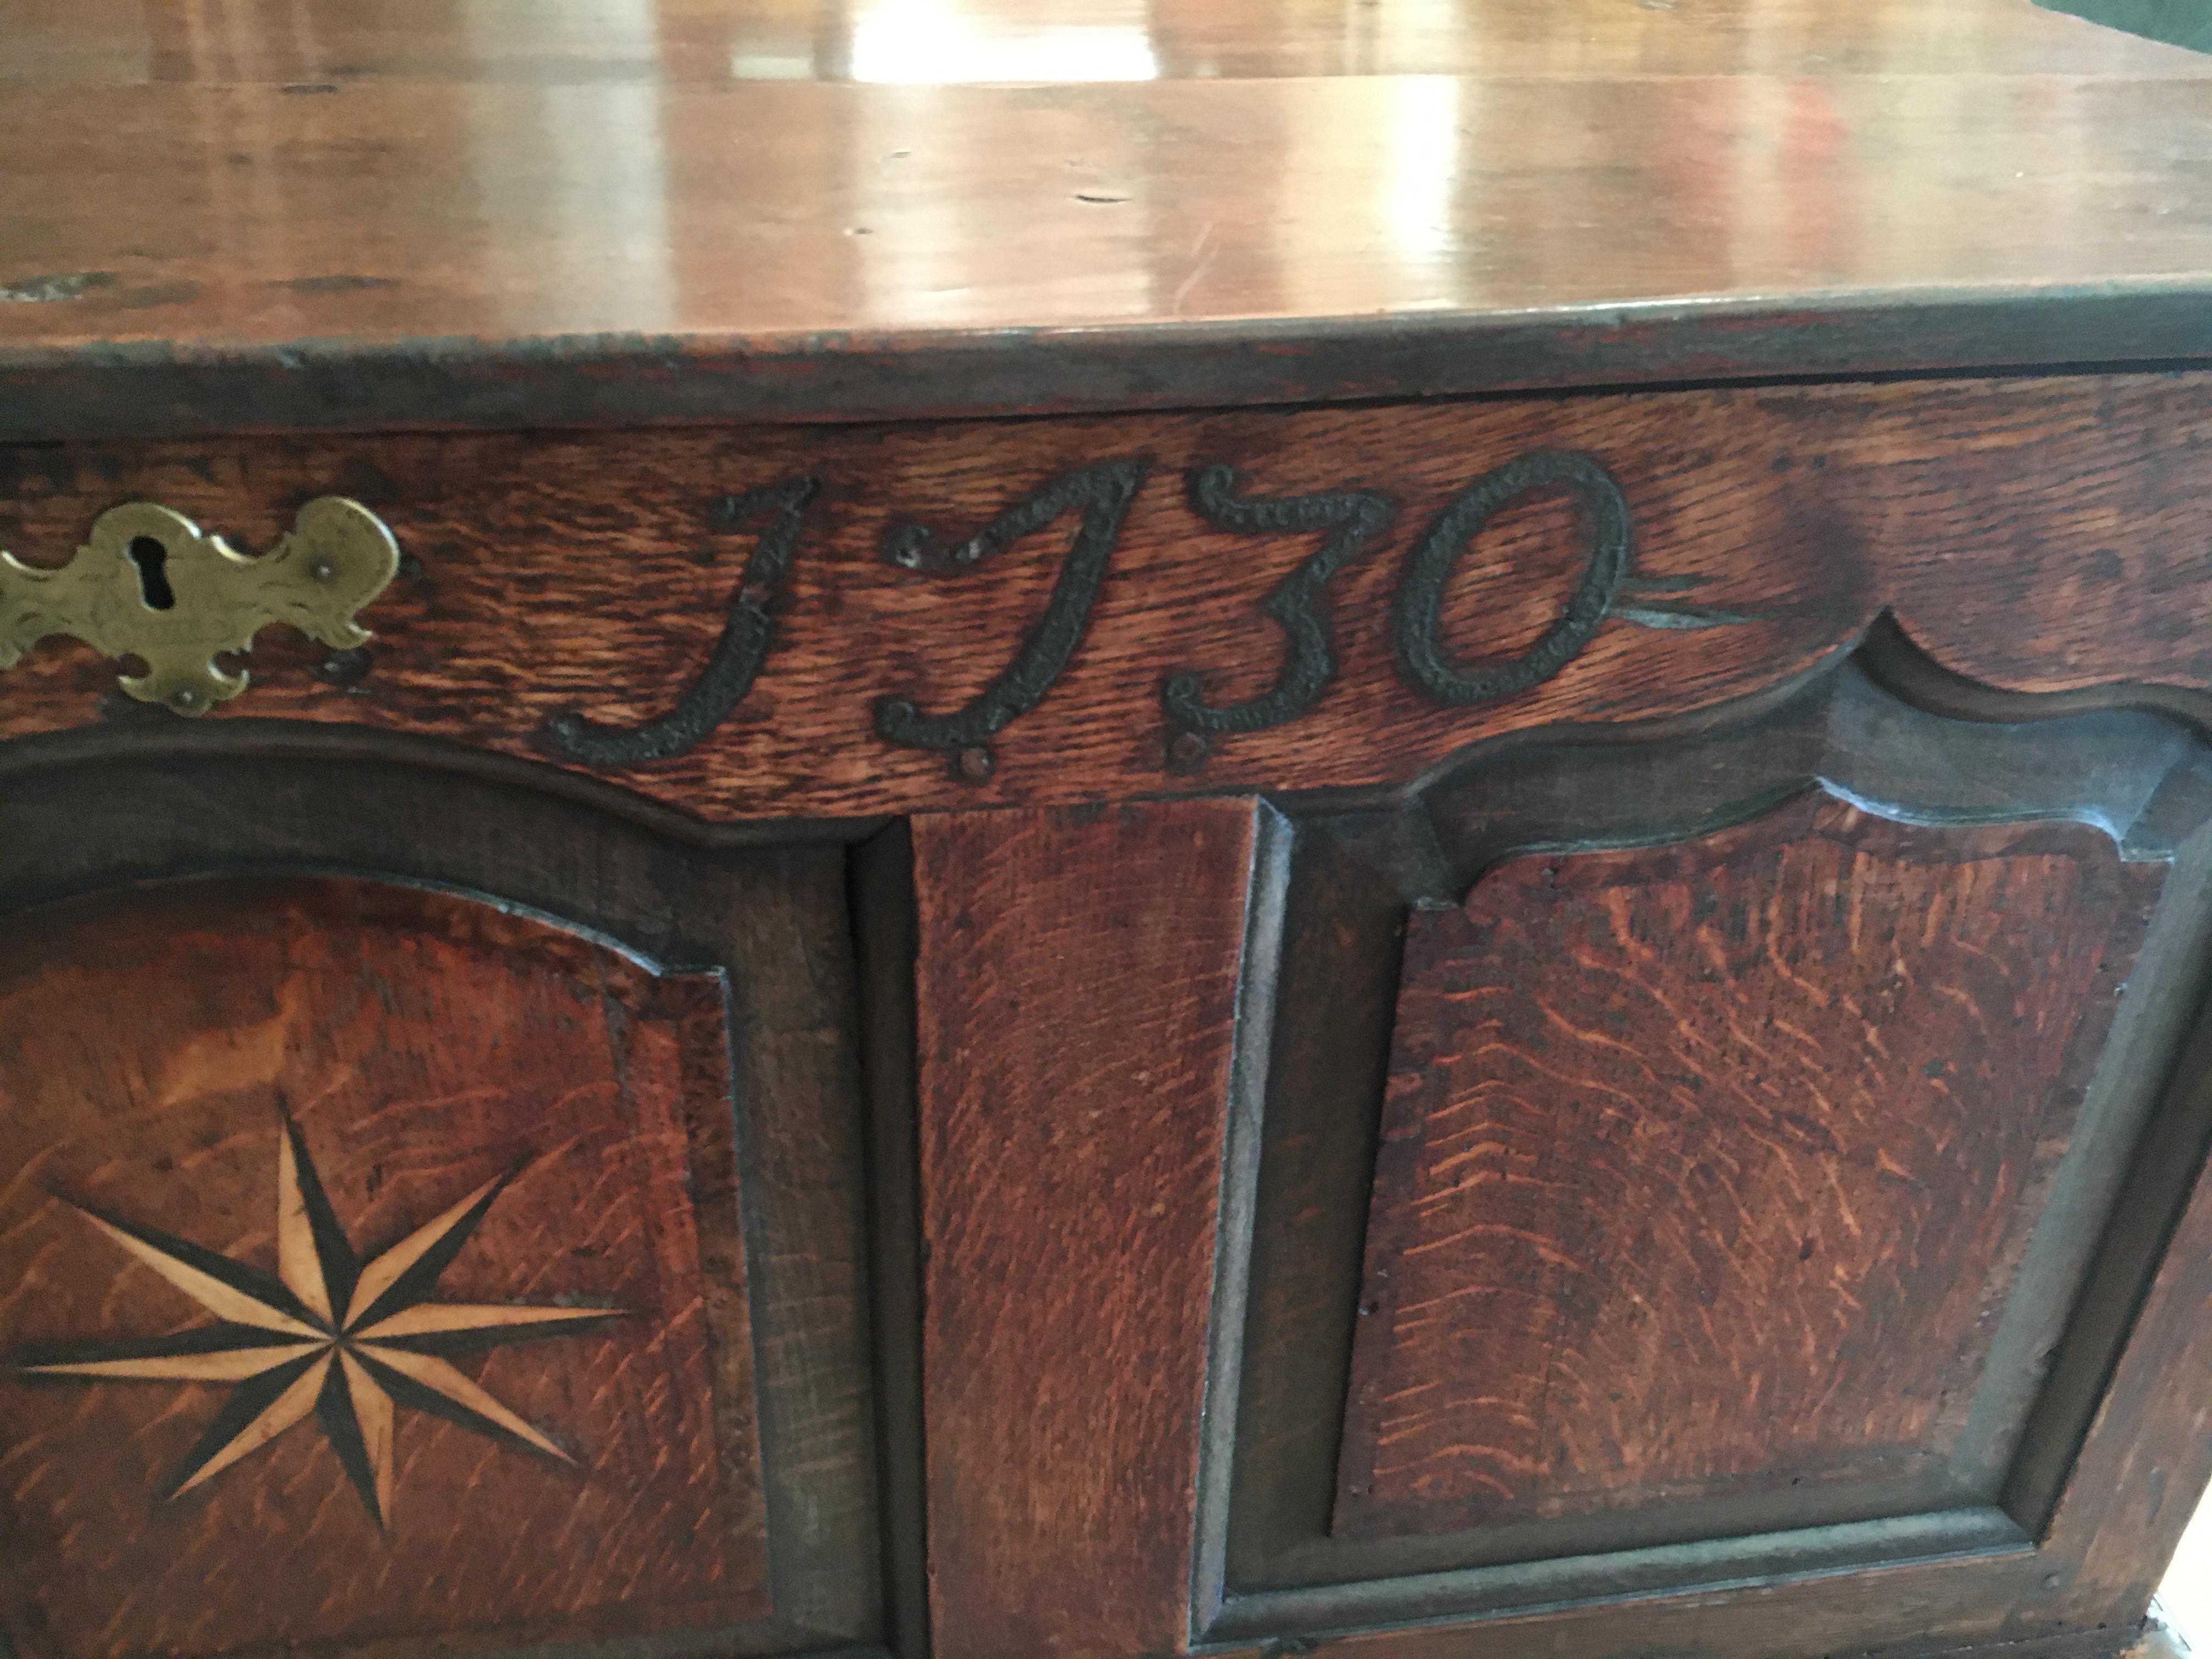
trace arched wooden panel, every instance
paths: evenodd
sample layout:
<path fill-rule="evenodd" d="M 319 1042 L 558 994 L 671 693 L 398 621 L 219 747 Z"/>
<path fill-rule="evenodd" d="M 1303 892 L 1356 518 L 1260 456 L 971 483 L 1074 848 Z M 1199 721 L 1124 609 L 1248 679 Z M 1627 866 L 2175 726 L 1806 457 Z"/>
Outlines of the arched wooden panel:
<path fill-rule="evenodd" d="M 603 1635 L 763 1620 L 772 1611 L 722 973 L 660 975 L 611 945 L 492 903 L 423 888 L 333 877 L 183 881 L 95 894 L 16 917 L 0 941 L 0 1517 L 22 1623 L 55 1651 L 88 1659 L 547 1629 Z"/>
<path fill-rule="evenodd" d="M 1819 1488 L 1945 1474 L 1967 1423 L 2000 1315 L 2166 872 L 2164 864 L 2125 864 L 2110 836 L 2087 826 L 1921 827 L 1893 823 L 1815 791 L 1750 823 L 1670 848 L 1522 857 L 1480 878 L 1462 908 L 1415 914 L 1407 924 L 1334 1516 L 1339 1534 L 1384 1535 L 1798 1489 L 1814 1516 Z M 1961 1474 L 1954 1498 L 1972 1499 L 1980 1477 Z"/>
<path fill-rule="evenodd" d="M 2115 710 L 2009 723 L 1936 715 L 1876 677 L 1894 662 L 1873 652 L 1736 720 L 1626 743 L 1559 743 L 1476 757 L 1389 811 L 1297 820 L 1268 1025 L 1246 1033 L 1266 1099 L 1231 1133 L 1213 1366 L 1237 1410 L 1211 1425 L 1199 1490 L 1200 1626 L 1209 1639 L 1304 1639 L 1431 1618 L 1489 1617 L 1486 1652 L 1510 1653 L 1517 1620 L 1593 1597 L 1705 1594 L 1717 1585 L 1947 1560 L 1989 1586 L 2036 1572 L 2136 1294 L 2189 1168 L 2193 1106 L 2166 1103 L 2166 1079 L 2201 1012 L 2211 756 L 2170 720 Z"/>

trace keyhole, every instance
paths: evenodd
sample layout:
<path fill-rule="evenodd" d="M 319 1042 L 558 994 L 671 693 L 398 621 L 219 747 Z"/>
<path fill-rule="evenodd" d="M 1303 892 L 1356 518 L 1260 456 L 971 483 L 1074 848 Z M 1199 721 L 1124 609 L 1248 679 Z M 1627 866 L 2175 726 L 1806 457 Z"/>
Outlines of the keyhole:
<path fill-rule="evenodd" d="M 165 569 L 168 552 L 164 543 L 156 537 L 141 535 L 131 539 L 125 550 L 139 572 L 143 600 L 150 610 L 166 611 L 174 607 L 175 597 Z"/>

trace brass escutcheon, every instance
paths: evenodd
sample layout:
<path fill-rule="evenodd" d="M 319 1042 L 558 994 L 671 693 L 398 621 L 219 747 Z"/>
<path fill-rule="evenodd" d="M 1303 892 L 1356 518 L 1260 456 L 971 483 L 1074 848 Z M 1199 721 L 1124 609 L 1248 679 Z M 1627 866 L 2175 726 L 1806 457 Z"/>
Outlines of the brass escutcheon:
<path fill-rule="evenodd" d="M 121 675 L 120 687 L 132 697 L 196 717 L 245 690 L 249 677 L 218 665 L 217 653 L 246 653 L 262 627 L 283 623 L 335 649 L 358 647 L 373 637 L 354 622 L 354 614 L 383 592 L 398 570 L 398 551 L 391 532 L 372 512 L 351 500 L 323 496 L 301 507 L 292 530 L 259 558 L 242 556 L 179 513 L 151 502 L 128 502 L 100 514 L 70 563 L 56 570 L 33 568 L 0 551 L 0 672 L 13 667 L 33 644 L 50 635 L 73 635 L 112 659 L 134 655 L 147 665 L 143 676 Z"/>

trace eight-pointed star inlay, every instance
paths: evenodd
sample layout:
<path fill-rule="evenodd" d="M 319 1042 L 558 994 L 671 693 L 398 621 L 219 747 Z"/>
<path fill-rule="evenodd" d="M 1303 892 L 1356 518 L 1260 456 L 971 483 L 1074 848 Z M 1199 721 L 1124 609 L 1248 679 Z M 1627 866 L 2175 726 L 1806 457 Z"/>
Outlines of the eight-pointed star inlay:
<path fill-rule="evenodd" d="M 394 1405 L 404 1405 L 572 1466 L 572 1456 L 450 1363 L 447 1356 L 540 1336 L 561 1336 L 620 1316 L 620 1310 L 432 1302 L 437 1281 L 516 1170 L 497 1176 L 370 1261 L 357 1256 L 336 1217 L 295 1124 L 285 1116 L 278 1148 L 276 1276 L 86 1205 L 60 1200 L 221 1322 L 155 1340 L 56 1346 L 21 1357 L 17 1369 L 27 1376 L 79 1379 L 232 1382 L 238 1385 L 166 1487 L 169 1498 L 191 1489 L 314 1413 L 352 1483 L 380 1528 L 392 1524 Z"/>

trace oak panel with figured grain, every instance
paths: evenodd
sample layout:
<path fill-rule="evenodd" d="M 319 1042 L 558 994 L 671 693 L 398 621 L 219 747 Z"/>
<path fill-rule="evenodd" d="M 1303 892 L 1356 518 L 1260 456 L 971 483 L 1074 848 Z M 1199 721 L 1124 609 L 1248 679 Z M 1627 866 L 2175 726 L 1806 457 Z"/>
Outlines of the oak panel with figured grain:
<path fill-rule="evenodd" d="M 1673 848 L 1519 858 L 1477 881 L 1462 909 L 1417 915 L 1409 926 L 1373 1198 L 1334 1528 L 1342 1534 L 1402 1534 L 1942 1472 L 1958 1443 L 1997 1319 L 2164 878 L 2164 865 L 2124 865 L 2107 836 L 2087 826 L 1906 827 L 1813 792 L 1751 823 Z"/>
<path fill-rule="evenodd" d="M 45 643 L 0 679 L 0 738 L 133 722 L 146 739 L 185 738 L 268 717 L 446 739 L 497 756 L 547 761 L 546 721 L 566 710 L 620 726 L 665 713 L 708 663 L 757 538 L 722 519 L 728 496 L 799 477 L 820 481 L 787 578 L 748 591 L 775 630 L 759 678 L 728 717 L 685 752 L 617 768 L 562 763 L 705 819 L 869 815 L 934 805 L 1056 805 L 1146 794 L 1399 785 L 1473 742 L 1568 722 L 1611 724 L 1698 712 L 1804 672 L 1857 638 L 1885 606 L 1941 665 L 1996 688 L 2042 693 L 2134 682 L 2212 691 L 2212 380 L 2178 375 L 1706 391 L 1500 403 L 875 428 L 306 440 L 0 449 L 0 545 L 30 561 L 64 560 L 100 510 L 135 496 L 162 501 L 249 550 L 265 549 L 307 497 L 350 494 L 386 519 L 412 563 L 361 619 L 379 635 L 365 658 L 334 663 L 284 629 L 269 629 L 250 659 L 253 684 L 198 728 L 118 696 L 115 666 L 72 641 Z M 1396 599 L 1414 542 L 1453 495 L 1492 467 L 1545 447 L 1585 452 L 1619 477 L 1632 522 L 1630 580 L 1586 646 L 1553 678 L 1504 699 L 1451 708 L 1410 685 L 1395 662 Z M 1066 672 L 993 739 L 989 775 L 963 779 L 945 753 L 887 743 L 873 726 L 878 699 L 902 695 L 931 714 L 957 709 L 1003 671 L 1043 611 L 1070 538 L 1072 515 L 948 577 L 921 574 L 884 558 L 885 533 L 908 520 L 966 538 L 1038 486 L 1075 468 L 1136 457 L 1147 467 Z M 1282 672 L 1286 636 L 1261 606 L 1318 538 L 1216 532 L 1191 511 L 1183 470 L 1218 461 L 1257 497 L 1370 489 L 1396 502 L 1395 520 L 1326 586 L 1338 668 L 1307 713 L 1267 730 L 1214 738 L 1198 761 L 1171 768 L 1163 680 L 1188 668 L 1215 705 L 1259 697 Z M 1445 592 L 1441 640 L 1450 659 L 1472 666 L 1523 653 L 1557 617 L 1583 569 L 1588 538 L 1562 501 L 1537 495 L 1502 513 L 1459 558 Z"/>
<path fill-rule="evenodd" d="M 917 988 L 929 1567 L 934 1650 L 972 1659 L 1169 1652 L 1185 1644 L 1189 1625 L 1192 1523 L 1236 1011 L 1259 819 L 1254 802 L 1225 799 L 1113 809 L 923 817 L 913 826 L 921 951 Z"/>
<path fill-rule="evenodd" d="M 387 1527 L 380 1529 L 312 1418 L 173 1499 L 161 1494 L 224 1397 L 221 1385 L 0 1377 L 0 1533 L 30 1604 L 6 1610 L 27 1650 L 94 1658 L 262 1650 L 304 1640 L 344 1645 L 474 1632 L 617 1634 L 769 1614 L 768 1565 L 729 1113 L 730 1058 L 720 977 L 655 975 L 622 953 L 546 923 L 458 896 L 349 879 L 197 881 L 68 902 L 10 920 L 0 957 L 0 1358 L 40 1345 L 163 1335 L 210 1322 L 193 1302 L 99 1236 L 71 1206 L 87 1203 L 267 1270 L 276 1266 L 279 1111 L 290 1111 L 355 1249 L 373 1256 L 507 1169 L 517 1171 L 437 1282 L 435 1301 L 617 1307 L 623 1316 L 592 1331 L 453 1359 L 492 1397 L 552 1437 L 579 1467 L 520 1452 L 401 1404 Z M 702 1255 L 732 1282 L 702 1298 Z"/>

